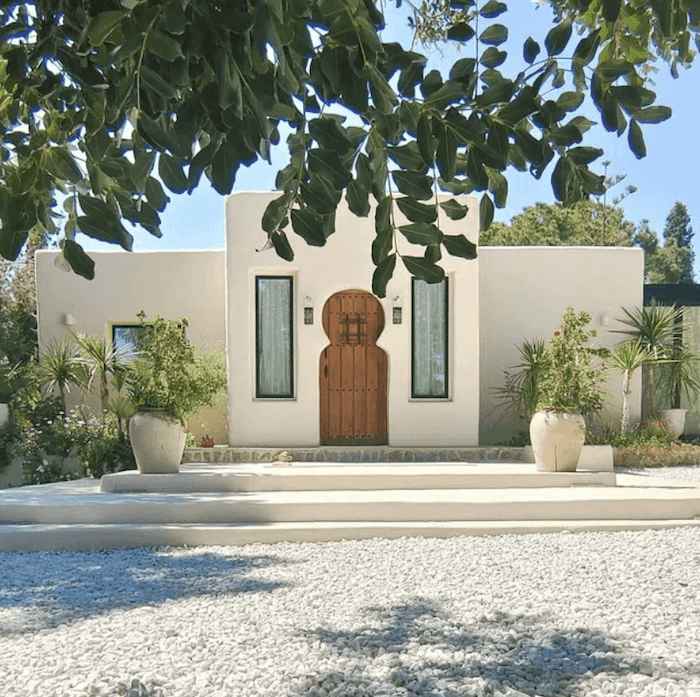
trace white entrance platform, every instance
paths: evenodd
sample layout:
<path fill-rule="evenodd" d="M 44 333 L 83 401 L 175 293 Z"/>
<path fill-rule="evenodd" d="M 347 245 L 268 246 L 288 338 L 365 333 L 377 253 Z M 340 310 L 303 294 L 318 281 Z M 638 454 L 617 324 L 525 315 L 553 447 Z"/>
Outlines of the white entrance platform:
<path fill-rule="evenodd" d="M 257 542 L 318 541 L 379 537 L 485 535 L 532 532 L 630 530 L 700 524 L 700 484 L 670 481 L 647 476 L 583 470 L 575 473 L 538 474 L 532 464 L 485 464 L 463 462 L 419 464 L 296 464 L 282 468 L 268 463 L 207 465 L 185 464 L 178 475 L 140 475 L 132 471 L 105 476 L 102 481 L 90 479 L 0 490 L 0 550 L 91 549 L 170 545 L 239 545 Z"/>

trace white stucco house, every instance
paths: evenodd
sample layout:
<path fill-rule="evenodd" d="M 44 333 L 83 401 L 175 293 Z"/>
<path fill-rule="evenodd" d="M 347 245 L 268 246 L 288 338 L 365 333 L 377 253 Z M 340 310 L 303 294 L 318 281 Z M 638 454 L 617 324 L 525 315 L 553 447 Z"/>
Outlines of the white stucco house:
<path fill-rule="evenodd" d="M 136 313 L 189 319 L 188 337 L 200 346 L 225 349 L 228 367 L 227 403 L 198 417 L 189 424 L 195 435 L 211 434 L 217 442 L 238 446 L 294 446 L 384 444 L 397 447 L 464 446 L 502 442 L 512 434 L 513 424 L 499 414 L 495 389 L 503 384 L 503 372 L 517 362 L 517 345 L 525 339 L 551 336 L 567 306 L 591 313 L 601 346 L 611 347 L 621 340 L 613 331 L 623 308 L 642 307 L 644 254 L 640 248 L 551 247 L 484 247 L 473 261 L 444 255 L 445 282 L 431 286 L 413 279 L 399 262 L 384 299 L 371 293 L 374 217 L 355 218 L 343 204 L 337 213 L 336 230 L 323 248 L 311 247 L 289 232 L 296 256 L 291 263 L 280 259 L 273 249 L 259 251 L 267 241 L 260 222 L 267 203 L 279 194 L 272 192 L 237 192 L 227 197 L 225 250 L 91 253 L 97 269 L 92 282 L 55 267 L 56 252 L 42 250 L 37 256 L 39 344 L 77 332 L 117 339 L 138 321 Z M 444 231 L 478 242 L 478 204 L 474 198 L 463 197 L 470 211 L 462 221 L 440 220 Z M 609 384 L 608 414 L 618 419 L 621 399 L 619 376 L 613 375 Z M 404 240 L 398 241 L 401 254 L 423 254 Z M 637 381 L 632 418 L 639 416 L 640 398 Z"/>

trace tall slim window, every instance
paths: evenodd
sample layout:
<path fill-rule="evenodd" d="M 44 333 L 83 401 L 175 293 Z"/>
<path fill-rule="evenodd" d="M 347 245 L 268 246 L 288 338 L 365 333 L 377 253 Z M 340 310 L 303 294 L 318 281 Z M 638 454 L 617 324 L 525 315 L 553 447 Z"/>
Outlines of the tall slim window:
<path fill-rule="evenodd" d="M 436 284 L 429 284 L 421 280 L 413 279 L 412 290 L 412 398 L 448 398 L 448 279 Z"/>
<path fill-rule="evenodd" d="M 292 277 L 280 276 L 257 276 L 256 284 L 256 396 L 260 398 L 293 398 L 293 361 L 292 342 L 293 328 L 292 295 L 293 290 Z"/>

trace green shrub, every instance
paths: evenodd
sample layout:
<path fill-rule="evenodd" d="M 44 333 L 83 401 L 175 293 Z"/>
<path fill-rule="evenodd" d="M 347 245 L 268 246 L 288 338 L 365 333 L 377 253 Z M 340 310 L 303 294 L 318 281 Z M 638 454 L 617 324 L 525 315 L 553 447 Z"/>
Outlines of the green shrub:
<path fill-rule="evenodd" d="M 98 478 L 105 473 L 135 468 L 135 463 L 128 439 L 119 430 L 116 417 L 110 413 L 98 419 L 82 408 L 65 415 L 55 409 L 55 399 L 38 404 L 32 415 L 31 422 L 23 428 L 22 440 L 17 444 L 17 452 L 22 457 L 25 482 L 35 484 L 69 480 L 91 476 Z"/>

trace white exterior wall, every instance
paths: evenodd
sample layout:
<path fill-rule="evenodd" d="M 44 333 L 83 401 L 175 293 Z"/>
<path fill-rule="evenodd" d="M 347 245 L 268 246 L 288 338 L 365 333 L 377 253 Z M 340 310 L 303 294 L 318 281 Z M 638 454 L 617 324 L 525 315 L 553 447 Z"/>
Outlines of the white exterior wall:
<path fill-rule="evenodd" d="M 41 347 L 47 347 L 53 339 L 72 340 L 71 331 L 111 340 L 112 324 L 138 324 L 137 313 L 143 310 L 149 319 L 159 315 L 174 321 L 185 316 L 189 322 L 186 337 L 203 350 L 225 349 L 224 318 L 224 250 L 150 252 L 89 252 L 95 263 L 95 278 L 89 281 L 71 272 L 67 273 L 54 266 L 58 251 L 38 251 L 36 258 L 37 297 L 39 342 Z M 227 443 L 227 431 L 225 405 L 223 400 L 218 408 L 204 409 L 188 423 L 189 430 L 199 438 L 207 433 L 219 443 Z M 82 402 L 81 396 L 74 388 L 69 400 L 69 408 Z M 69 327 L 64 324 L 67 313 L 75 318 L 75 324 Z M 88 400 L 92 407 L 99 407 L 99 400 Z"/>
<path fill-rule="evenodd" d="M 317 446 L 320 442 L 319 358 L 328 341 L 320 320 L 324 305 L 329 297 L 340 290 L 359 289 L 371 292 L 373 266 L 370 253 L 374 232 L 374 215 L 358 219 L 342 203 L 337 212 L 336 231 L 322 248 L 310 247 L 289 229 L 287 233 L 296 254 L 291 263 L 279 258 L 273 249 L 257 252 L 268 239 L 260 224 L 266 204 L 280 194 L 243 192 L 230 195 L 226 203 L 226 266 L 228 307 L 226 312 L 229 367 L 229 441 L 234 446 Z M 478 441 L 479 406 L 479 311 L 477 262 L 446 256 L 441 262 L 449 278 L 449 400 L 414 400 L 410 399 L 411 315 L 411 278 L 399 261 L 382 303 L 386 325 L 376 344 L 388 354 L 388 442 L 392 447 L 477 445 Z M 294 399 L 256 399 L 255 312 L 255 276 L 277 274 L 294 276 Z M 440 220 L 446 234 L 463 234 L 474 242 L 478 237 L 477 203 L 468 197 L 469 215 L 461 221 Z M 303 300 L 307 295 L 314 301 L 314 325 L 303 324 Z M 392 299 L 398 295 L 402 300 L 403 324 L 392 324 Z M 422 256 L 422 250 L 399 239 L 400 252 Z"/>
<path fill-rule="evenodd" d="M 503 410 L 499 408 L 495 388 L 503 386 L 504 371 L 518 363 L 519 356 L 516 346 L 528 339 L 540 338 L 548 340 L 559 325 L 562 314 L 570 305 L 577 312 L 586 311 L 594 318 L 589 327 L 597 329 L 599 344 L 610 349 L 626 337 L 611 331 L 624 328 L 615 320 L 624 316 L 620 308 L 634 309 L 642 306 L 644 254 L 639 248 L 581 247 L 483 247 L 479 249 L 481 314 L 480 325 L 481 424 L 480 439 L 482 444 L 507 441 L 514 432 L 513 420 L 503 419 Z M 617 425 L 621 416 L 621 374 L 609 372 L 607 385 L 608 395 L 605 414 Z M 632 424 L 640 418 L 641 400 L 641 374 L 638 370 L 633 379 Z"/>

